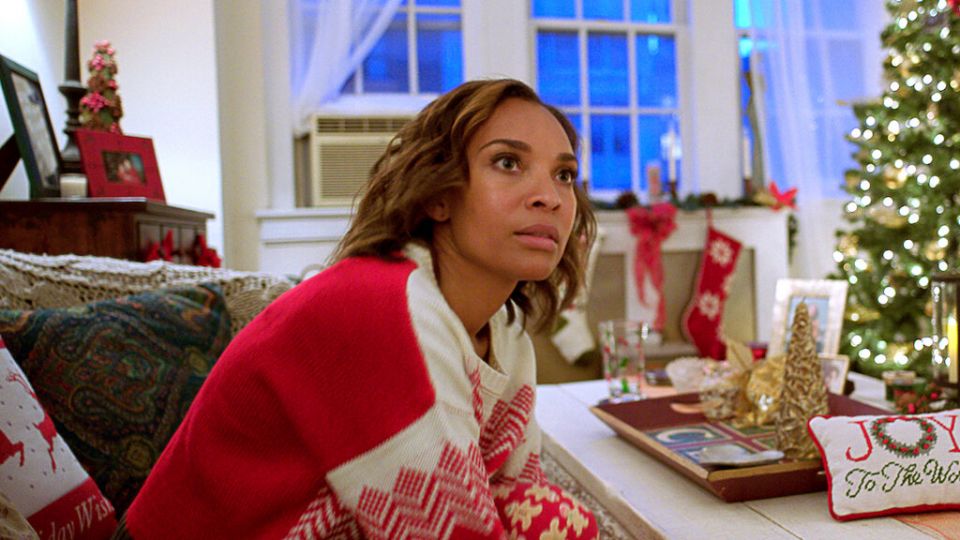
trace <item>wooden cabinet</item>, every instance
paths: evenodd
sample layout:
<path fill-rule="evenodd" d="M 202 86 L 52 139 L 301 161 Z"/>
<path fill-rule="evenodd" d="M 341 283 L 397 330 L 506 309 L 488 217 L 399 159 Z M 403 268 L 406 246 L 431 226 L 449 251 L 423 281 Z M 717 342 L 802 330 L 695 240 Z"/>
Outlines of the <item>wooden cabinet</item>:
<path fill-rule="evenodd" d="M 213 218 L 212 214 L 171 206 L 141 198 L 87 198 L 83 199 L 42 199 L 27 201 L 0 201 L 0 247 L 29 253 L 94 255 L 142 261 L 151 243 L 159 243 L 170 233 L 173 245 L 173 261 L 188 264 L 193 262 L 192 251 L 197 235 L 206 234 L 206 220 Z"/>

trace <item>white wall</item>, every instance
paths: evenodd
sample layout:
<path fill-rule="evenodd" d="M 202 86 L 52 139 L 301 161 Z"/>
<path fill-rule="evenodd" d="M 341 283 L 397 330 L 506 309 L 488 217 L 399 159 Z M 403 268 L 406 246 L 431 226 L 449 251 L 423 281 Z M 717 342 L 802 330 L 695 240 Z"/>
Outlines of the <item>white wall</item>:
<path fill-rule="evenodd" d="M 126 134 L 152 137 L 168 204 L 213 212 L 217 216 L 208 223 L 209 244 L 223 251 L 223 229 L 217 79 L 213 0 L 124 0 L 85 0 L 79 3 L 81 61 L 85 65 L 95 41 L 106 39 L 111 41 L 117 51 L 119 92 L 123 100 L 124 114 L 121 124 Z"/>
<path fill-rule="evenodd" d="M 48 110 L 62 148 L 65 137 L 61 131 L 64 124 L 66 102 L 56 89 L 63 77 L 63 29 L 64 23 L 63 2 L 58 0 L 0 0 L 0 54 L 7 57 L 37 73 L 40 80 Z M 29 184 L 22 162 L 0 192 L 0 199 L 29 199 Z M 13 134 L 13 129 L 5 103 L 0 108 L 0 144 Z"/>

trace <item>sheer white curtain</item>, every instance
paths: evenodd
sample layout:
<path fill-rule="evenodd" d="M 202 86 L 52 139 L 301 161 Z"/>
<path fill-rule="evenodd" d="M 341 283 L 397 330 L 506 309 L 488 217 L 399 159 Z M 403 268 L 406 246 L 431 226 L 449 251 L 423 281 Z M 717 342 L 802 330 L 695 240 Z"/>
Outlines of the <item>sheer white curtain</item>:
<path fill-rule="evenodd" d="M 853 148 L 843 138 L 852 118 L 847 104 L 839 118 L 837 102 L 872 98 L 880 94 L 880 31 L 885 15 L 882 3 L 875 0 L 846 0 L 860 19 L 851 23 L 860 35 L 859 54 L 851 56 L 856 64 L 840 69 L 841 63 L 829 58 L 833 54 L 850 52 L 831 49 L 832 40 L 824 34 L 816 35 L 809 30 L 816 24 L 808 18 L 829 14 L 816 14 L 807 3 L 794 0 L 750 0 L 754 49 L 751 59 L 754 87 L 759 94 L 763 135 L 762 142 L 767 178 L 776 182 L 781 189 L 798 187 L 797 212 L 799 230 L 792 268 L 795 277 L 820 278 L 833 269 L 834 231 L 845 224 L 840 218 L 843 195 L 834 187 L 843 182 L 843 169 L 854 164 L 847 159 Z"/>
<path fill-rule="evenodd" d="M 360 65 L 386 30 L 400 6 L 401 0 L 290 0 L 292 47 L 292 73 L 291 88 L 295 130 L 301 134 L 308 130 L 309 116 L 318 107 L 338 97 L 342 86 Z"/>

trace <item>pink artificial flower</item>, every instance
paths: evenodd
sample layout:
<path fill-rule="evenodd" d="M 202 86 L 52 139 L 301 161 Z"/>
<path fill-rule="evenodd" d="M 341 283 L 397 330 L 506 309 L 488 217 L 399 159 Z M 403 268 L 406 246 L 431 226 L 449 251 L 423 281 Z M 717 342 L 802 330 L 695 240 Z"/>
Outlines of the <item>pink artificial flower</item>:
<path fill-rule="evenodd" d="M 115 79 L 110 79 L 106 84 L 109 89 L 115 90 L 118 88 L 118 84 Z"/>
<path fill-rule="evenodd" d="M 96 49 L 104 49 L 110 47 L 110 41 L 108 40 L 100 40 L 94 43 L 95 50 Z"/>
<path fill-rule="evenodd" d="M 93 93 L 85 95 L 79 103 L 96 113 L 109 104 L 105 97 L 98 93 Z"/>
<path fill-rule="evenodd" d="M 101 70 L 107 65 L 105 59 L 100 54 L 96 54 L 88 63 L 88 67 L 91 71 L 96 70 Z"/>
<path fill-rule="evenodd" d="M 105 52 L 106 52 L 106 54 L 113 56 L 115 53 L 115 49 L 112 47 L 108 47 Z"/>

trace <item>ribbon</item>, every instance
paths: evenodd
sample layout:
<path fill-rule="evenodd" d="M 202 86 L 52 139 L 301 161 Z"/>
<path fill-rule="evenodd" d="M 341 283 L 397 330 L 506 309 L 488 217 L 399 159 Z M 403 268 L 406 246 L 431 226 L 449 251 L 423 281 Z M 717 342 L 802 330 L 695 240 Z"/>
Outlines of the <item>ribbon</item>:
<path fill-rule="evenodd" d="M 198 234 L 195 241 L 192 252 L 193 258 L 193 263 L 198 266 L 206 266 L 220 268 L 222 261 L 215 249 L 208 248 L 204 234 Z"/>
<path fill-rule="evenodd" d="M 144 261 L 149 262 L 155 260 L 161 259 L 165 261 L 172 261 L 174 248 L 173 243 L 173 231 L 170 229 L 160 243 L 152 242 L 145 249 Z"/>
<path fill-rule="evenodd" d="M 671 203 L 656 203 L 649 208 L 637 206 L 626 209 L 631 234 L 636 238 L 636 252 L 634 270 L 640 304 L 647 305 L 645 290 L 645 281 L 648 276 L 659 295 L 656 319 L 652 328 L 658 331 L 664 327 L 666 313 L 663 286 L 664 274 L 661 250 L 661 245 L 672 233 L 676 228 L 675 220 L 677 209 Z"/>

